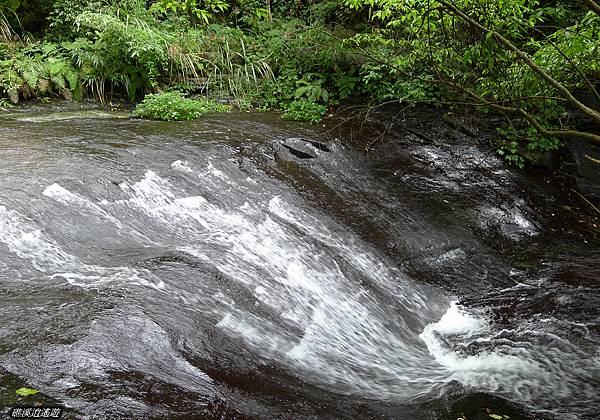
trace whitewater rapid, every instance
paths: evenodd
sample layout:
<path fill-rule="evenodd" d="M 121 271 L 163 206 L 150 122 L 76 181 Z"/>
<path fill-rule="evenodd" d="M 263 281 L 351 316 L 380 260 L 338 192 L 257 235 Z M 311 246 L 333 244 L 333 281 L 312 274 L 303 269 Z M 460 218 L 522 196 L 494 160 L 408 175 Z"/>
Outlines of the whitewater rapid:
<path fill-rule="evenodd" d="M 198 165 L 177 159 L 164 174 L 149 168 L 139 179 L 119 183 L 110 197 L 94 199 L 54 182 L 43 190 L 41 200 L 79 218 L 69 236 L 55 239 L 44 226 L 46 222 L 0 205 L 0 242 L 11 256 L 27 262 L 33 269 L 22 281 L 63 281 L 80 288 L 110 287 L 125 290 L 148 288 L 158 298 L 213 319 L 214 327 L 233 340 L 241 340 L 246 350 L 284 368 L 303 381 L 332 392 L 397 403 L 411 403 L 439 398 L 458 384 L 472 390 L 495 393 L 526 404 L 534 402 L 542 413 L 553 401 L 573 405 L 597 400 L 595 381 L 600 370 L 598 349 L 584 351 L 552 331 L 537 330 L 539 322 L 510 331 L 495 329 L 488 310 L 469 310 L 456 303 L 453 297 L 433 287 L 416 282 L 363 240 L 319 211 L 306 206 L 285 190 L 275 194 L 267 179 L 250 177 L 229 160 Z M 114 239 L 129 249 L 168 249 L 219 272 L 218 282 L 189 278 L 183 283 L 135 265 L 105 265 L 94 260 L 94 254 L 72 245 L 82 238 L 90 225 L 105 244 Z M 171 356 L 190 375 L 202 373 L 175 355 Z M 82 361 L 81 349 L 92 351 L 83 344 L 73 350 Z M 52 383 L 39 383 L 39 387 L 53 393 Z M 140 320 L 144 332 L 153 329 Z M 156 341 L 169 345 L 161 335 Z"/>

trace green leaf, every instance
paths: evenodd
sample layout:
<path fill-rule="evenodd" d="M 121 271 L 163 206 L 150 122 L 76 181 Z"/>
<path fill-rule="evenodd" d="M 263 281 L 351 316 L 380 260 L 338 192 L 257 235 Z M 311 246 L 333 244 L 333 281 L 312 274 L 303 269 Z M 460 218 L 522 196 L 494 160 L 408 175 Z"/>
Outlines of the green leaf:
<path fill-rule="evenodd" d="M 501 420 L 504 418 L 500 415 L 494 414 L 488 414 L 489 417 L 496 420 Z"/>
<path fill-rule="evenodd" d="M 66 88 L 66 82 L 62 74 L 56 74 L 58 75 L 53 75 L 51 76 L 51 80 L 54 84 L 54 85 L 60 89 L 62 89 Z"/>
<path fill-rule="evenodd" d="M 14 392 L 18 395 L 23 396 L 27 396 L 36 394 L 40 392 L 39 390 L 27 388 L 23 387 L 23 388 L 18 389 Z"/>
<path fill-rule="evenodd" d="M 312 86 L 310 85 L 306 85 L 298 88 L 296 90 L 294 94 L 295 98 L 299 99 L 301 97 L 305 94 L 309 92 L 312 88 Z"/>
<path fill-rule="evenodd" d="M 71 90 L 75 90 L 79 84 L 79 76 L 76 72 L 72 71 L 67 71 L 64 75 L 65 79 L 68 81 L 69 87 Z"/>

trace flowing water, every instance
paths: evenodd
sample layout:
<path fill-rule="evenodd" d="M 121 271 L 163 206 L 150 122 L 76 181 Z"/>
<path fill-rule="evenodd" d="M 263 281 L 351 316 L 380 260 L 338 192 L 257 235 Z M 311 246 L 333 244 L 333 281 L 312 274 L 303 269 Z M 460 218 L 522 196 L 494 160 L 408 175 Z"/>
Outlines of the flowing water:
<path fill-rule="evenodd" d="M 0 405 L 13 405 L 16 387 L 38 388 L 47 402 L 66 406 L 68 418 L 457 418 L 499 413 L 516 418 L 595 418 L 600 411 L 599 270 L 598 233 L 592 216 L 579 221 L 554 198 L 553 191 L 538 190 L 543 181 L 510 172 L 481 146 L 465 144 L 429 144 L 410 138 L 400 147 L 383 146 L 369 157 L 346 144 L 343 132 L 336 139 L 306 125 L 286 123 L 269 114 L 230 114 L 187 123 L 148 122 L 128 118 L 126 114 L 39 108 L 24 109 L 3 116 L 0 128 Z"/>

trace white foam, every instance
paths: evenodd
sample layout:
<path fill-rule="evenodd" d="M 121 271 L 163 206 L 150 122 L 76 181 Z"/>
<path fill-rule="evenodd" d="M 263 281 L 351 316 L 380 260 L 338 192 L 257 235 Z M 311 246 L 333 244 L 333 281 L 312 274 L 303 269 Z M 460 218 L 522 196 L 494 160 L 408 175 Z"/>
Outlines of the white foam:
<path fill-rule="evenodd" d="M 43 272 L 76 263 L 76 259 L 71 255 L 63 251 L 59 245 L 54 241 L 45 237 L 40 229 L 35 227 L 16 211 L 10 210 L 3 206 L 0 206 L 0 242 L 3 242 L 8 248 L 12 252 L 21 258 L 30 260 L 36 269 Z"/>
<path fill-rule="evenodd" d="M 438 322 L 430 324 L 426 327 L 421 337 L 430 336 L 435 332 L 446 334 L 465 334 L 477 332 L 488 329 L 489 327 L 486 321 L 469 313 L 458 306 L 456 302 L 452 302 L 449 309 L 447 311 Z"/>
<path fill-rule="evenodd" d="M 46 188 L 43 192 L 44 195 L 66 205 L 76 205 L 90 210 L 97 215 L 106 220 L 114 224 L 117 228 L 122 229 L 124 228 L 123 224 L 117 219 L 109 214 L 100 207 L 89 200 L 77 194 L 73 193 L 56 183 L 54 183 Z"/>
<path fill-rule="evenodd" d="M 438 322 L 427 325 L 419 337 L 424 341 L 430 353 L 437 362 L 454 372 L 465 371 L 496 371 L 500 370 L 507 371 L 531 368 L 530 363 L 511 355 L 503 355 L 492 352 L 485 352 L 474 355 L 463 355 L 452 349 L 441 339 L 447 337 L 460 336 L 461 342 L 466 342 L 474 335 L 489 331 L 490 327 L 485 318 L 471 314 L 466 311 L 453 302 L 448 310 Z"/>
<path fill-rule="evenodd" d="M 252 309 L 237 306 L 229 288 L 201 291 L 195 292 L 177 291 L 181 299 L 191 306 L 210 307 L 222 318 L 215 326 L 227 334 L 242 340 L 265 357 L 272 357 L 312 382 L 335 384 L 338 391 L 386 399 L 409 400 L 418 395 L 426 395 L 434 383 L 430 377 L 448 374 L 444 368 L 427 364 L 430 359 L 424 348 L 419 348 L 416 333 L 401 319 L 390 319 L 361 279 L 367 280 L 369 287 L 386 291 L 418 321 L 420 308 L 426 307 L 425 297 L 400 272 L 389 265 L 351 233 L 329 228 L 333 223 L 323 223 L 322 216 L 302 210 L 281 196 L 267 196 L 256 186 L 241 206 L 222 206 L 199 195 L 179 196 L 171 182 L 151 170 L 138 182 L 120 184 L 127 197 L 112 204 L 141 211 L 169 231 L 171 245 L 211 264 L 225 275 L 226 281 L 236 282 L 252 292 L 258 306 L 281 317 L 277 324 L 253 313 Z M 188 162 L 177 161 L 172 163 L 172 169 L 209 178 L 226 186 L 235 181 L 219 178 L 227 175 L 209 165 L 205 171 L 195 171 Z M 83 273 L 72 270 L 61 275 L 72 282 L 99 280 L 108 273 Z M 278 325 L 281 320 L 303 333 L 299 337 Z"/>
<path fill-rule="evenodd" d="M 171 167 L 172 169 L 177 170 L 183 172 L 192 173 L 194 172 L 190 166 L 189 162 L 180 160 L 179 160 L 172 162 Z"/>
<path fill-rule="evenodd" d="M 126 267 L 104 267 L 96 265 L 88 265 L 75 256 L 64 251 L 57 242 L 47 236 L 30 221 L 16 211 L 6 209 L 4 206 L 0 206 L 0 241 L 6 245 L 8 249 L 20 258 L 27 260 L 40 272 L 48 273 L 50 279 L 62 278 L 74 285 L 83 286 L 97 285 L 103 283 L 116 281 L 121 282 L 135 283 L 156 288 L 163 287 L 160 281 L 150 282 L 137 270 Z"/>
<path fill-rule="evenodd" d="M 280 196 L 265 196 L 259 187 L 257 192 L 252 190 L 243 205 L 225 207 L 200 196 L 177 197 L 168 181 L 149 170 L 142 181 L 123 188 L 130 197 L 120 203 L 139 209 L 164 226 L 182 241 L 175 246 L 210 263 L 225 275 L 226 281 L 235 282 L 253 292 L 257 304 L 275 314 L 299 331 L 303 331 L 301 338 L 290 335 L 289 331 L 248 309 L 236 306 L 227 289 L 223 289 L 226 298 L 213 291 L 206 295 L 223 306 L 215 308 L 222 318 L 215 326 L 227 334 L 240 338 L 250 347 L 283 363 L 313 382 L 336 383 L 339 391 L 395 399 L 409 399 L 427 393 L 433 384 L 426 373 L 431 368 L 422 361 L 429 358 L 424 349 L 414 350 L 417 335 L 401 320 L 388 320 L 357 276 L 362 276 L 378 289 L 387 290 L 419 318 L 418 310 L 426 305 L 424 296 L 396 269 L 392 268 L 357 238 L 349 233 L 331 230 L 320 215 L 312 214 L 299 208 Z M 171 169 L 206 177 L 220 175 L 194 170 L 188 162 L 175 161 Z M 185 294 L 186 301 L 198 303 L 206 298 Z M 349 277 L 343 267 L 350 267 L 359 271 Z M 230 185 L 231 180 L 221 180 L 221 185 Z M 440 374 L 447 374 L 442 368 L 434 367 Z M 395 324 L 395 330 L 390 330 L 389 323 Z"/>

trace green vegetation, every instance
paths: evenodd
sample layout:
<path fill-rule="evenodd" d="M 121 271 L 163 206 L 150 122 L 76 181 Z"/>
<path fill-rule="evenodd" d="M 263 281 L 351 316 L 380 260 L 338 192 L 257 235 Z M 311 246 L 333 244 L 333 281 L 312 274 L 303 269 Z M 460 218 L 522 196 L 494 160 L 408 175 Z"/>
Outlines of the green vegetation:
<path fill-rule="evenodd" d="M 321 105 L 311 101 L 305 100 L 297 100 L 292 102 L 286 107 L 282 117 L 287 120 L 316 122 L 321 121 L 327 109 L 324 105 Z"/>
<path fill-rule="evenodd" d="M 185 98 L 179 91 L 175 91 L 162 94 L 148 94 L 141 103 L 135 108 L 134 113 L 137 116 L 150 119 L 169 121 L 176 121 L 196 119 L 209 112 L 222 112 L 227 111 L 230 107 L 205 98 L 191 99 Z"/>
<path fill-rule="evenodd" d="M 522 167 L 542 152 L 554 150 L 574 138 L 600 143 L 600 137 L 592 128 L 582 132 L 577 123 L 583 120 L 599 125 L 600 33 L 600 6 L 594 0 L 506 0 L 497 2 L 476 0 L 321 0 L 272 2 L 268 0 L 38 0 L 34 1 L 0 0 L 0 93 L 12 102 L 32 98 L 59 97 L 78 100 L 86 95 L 101 100 L 123 94 L 132 101 L 172 89 L 209 98 L 231 98 L 240 109 L 280 109 L 285 119 L 319 121 L 328 109 L 351 100 L 370 105 L 390 102 L 448 104 L 503 116 L 505 123 L 498 128 L 497 152 L 512 164 Z M 160 106 L 176 99 L 173 93 L 163 98 L 149 96 L 135 113 L 153 118 L 186 119 L 212 108 L 208 103 L 192 105 L 181 97 L 176 100 L 181 106 L 172 118 Z"/>
<path fill-rule="evenodd" d="M 452 102 L 474 107 L 484 112 L 493 112 L 505 117 L 506 124 L 499 128 L 498 151 L 510 163 L 522 168 L 527 160 L 534 160 L 539 152 L 555 150 L 565 141 L 576 138 L 599 143 L 600 137 L 596 133 L 577 130 L 577 121 L 584 117 L 600 125 L 600 113 L 588 103 L 600 100 L 596 87 L 600 74 L 600 62 L 596 57 L 600 41 L 600 9 L 594 1 L 587 0 L 579 2 L 532 0 L 508 0 L 500 2 L 485 2 L 470 0 L 406 0 L 402 1 L 380 0 L 343 0 L 344 4 L 356 10 L 367 10 L 380 26 L 367 33 L 358 34 L 354 38 L 357 48 L 395 75 L 400 84 L 420 82 L 420 86 L 413 88 L 413 100 L 432 102 Z"/>
<path fill-rule="evenodd" d="M 35 389 L 25 388 L 24 387 L 16 390 L 15 393 L 20 396 L 27 396 L 34 395 L 40 392 L 40 391 Z"/>

